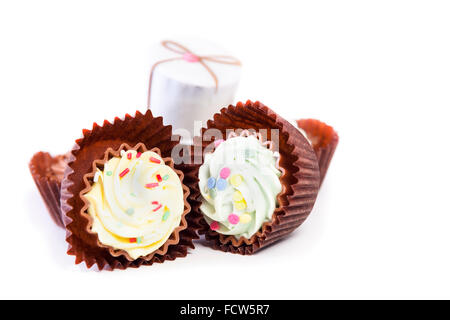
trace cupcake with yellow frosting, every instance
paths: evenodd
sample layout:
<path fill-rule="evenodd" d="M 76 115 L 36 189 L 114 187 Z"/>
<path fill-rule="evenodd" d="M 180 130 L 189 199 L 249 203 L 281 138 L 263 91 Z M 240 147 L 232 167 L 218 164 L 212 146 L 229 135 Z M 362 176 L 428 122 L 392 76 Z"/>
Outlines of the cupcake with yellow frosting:
<path fill-rule="evenodd" d="M 203 162 L 198 168 L 199 189 L 201 205 L 196 211 L 202 218 L 202 227 L 200 231 L 215 249 L 244 255 L 251 254 L 283 238 L 302 224 L 313 208 L 320 184 L 320 175 L 318 162 L 312 147 L 306 138 L 293 125 L 259 102 L 248 101 L 221 110 L 207 123 L 207 127 L 202 130 L 203 139 L 196 139 L 196 148 L 202 150 Z"/>
<path fill-rule="evenodd" d="M 83 130 L 84 137 L 76 141 L 76 146 L 71 151 L 61 189 L 61 204 L 62 216 L 67 233 L 66 239 L 69 244 L 68 253 L 76 256 L 76 263 L 85 262 L 88 267 L 97 264 L 99 269 L 111 269 L 132 267 L 175 259 L 186 255 L 189 248 L 193 248 L 192 240 L 197 238 L 196 231 L 198 223 L 190 213 L 191 208 L 187 200 L 190 193 L 181 165 L 176 167 L 170 155 L 173 147 L 177 145 L 179 141 L 172 141 L 171 127 L 163 125 L 162 118 L 154 118 L 149 110 L 145 115 L 137 112 L 135 117 L 127 116 L 123 119 L 116 118 L 113 124 L 106 121 L 101 127 L 94 123 L 93 130 Z"/>

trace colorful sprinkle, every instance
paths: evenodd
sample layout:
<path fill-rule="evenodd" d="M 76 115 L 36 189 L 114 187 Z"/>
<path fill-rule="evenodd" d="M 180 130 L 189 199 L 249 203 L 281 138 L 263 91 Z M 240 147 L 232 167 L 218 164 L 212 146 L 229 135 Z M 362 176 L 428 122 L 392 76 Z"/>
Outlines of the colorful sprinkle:
<path fill-rule="evenodd" d="M 216 186 L 219 191 L 222 191 L 226 189 L 227 185 L 227 181 L 223 179 L 221 179 L 219 178 L 216 183 Z"/>
<path fill-rule="evenodd" d="M 209 189 L 213 189 L 215 187 L 216 183 L 216 181 L 214 177 L 210 177 L 207 181 L 207 185 Z"/>
<path fill-rule="evenodd" d="M 140 244 L 142 241 L 142 237 L 138 237 L 137 239 L 137 243 Z"/>
<path fill-rule="evenodd" d="M 113 172 L 111 171 L 107 171 L 106 174 L 108 176 L 112 176 Z"/>
<path fill-rule="evenodd" d="M 132 153 L 131 152 L 127 154 L 127 159 L 130 160 L 132 159 Z"/>
<path fill-rule="evenodd" d="M 130 194 L 132 197 L 136 197 L 136 194 L 134 193 L 130 193 Z"/>
<path fill-rule="evenodd" d="M 230 179 L 230 183 L 235 187 L 238 187 L 241 183 L 242 185 L 243 180 L 243 177 L 242 176 L 238 174 L 234 174 Z"/>
<path fill-rule="evenodd" d="M 153 212 L 155 212 L 159 210 L 162 206 L 162 204 L 158 204 L 156 208 L 153 209 Z"/>
<path fill-rule="evenodd" d="M 97 170 L 96 172 L 93 179 L 94 182 L 98 182 L 99 177 L 99 173 Z"/>
<path fill-rule="evenodd" d="M 220 173 L 220 177 L 223 179 L 227 179 L 229 176 L 231 171 L 230 168 L 226 167 L 225 167 L 221 169 Z"/>
<path fill-rule="evenodd" d="M 141 152 L 138 152 L 136 156 L 136 158 L 140 158 L 142 154 Z"/>
<path fill-rule="evenodd" d="M 162 177 L 158 174 L 157 173 L 156 177 L 158 181 L 158 182 L 162 182 Z"/>
<path fill-rule="evenodd" d="M 167 175 L 163 176 L 163 180 L 165 181 L 169 179 L 169 174 L 165 174 Z"/>
<path fill-rule="evenodd" d="M 170 214 L 170 212 L 168 208 L 167 207 L 166 205 L 164 208 L 164 214 L 162 218 L 162 221 L 166 221 Z"/>
<path fill-rule="evenodd" d="M 218 139 L 220 140 L 216 140 L 214 141 L 214 145 L 216 148 L 223 142 L 225 141 L 222 139 Z"/>
<path fill-rule="evenodd" d="M 244 199 L 240 191 L 235 191 L 233 194 L 233 199 L 235 202 L 239 202 L 243 200 Z"/>
<path fill-rule="evenodd" d="M 154 188 L 159 186 L 159 183 L 149 183 L 144 186 L 147 188 Z"/>
<path fill-rule="evenodd" d="M 245 224 L 249 223 L 252 219 L 252 217 L 247 213 L 245 213 L 241 215 L 240 218 L 240 222 L 244 224 Z"/>
<path fill-rule="evenodd" d="M 137 242 L 137 238 L 129 238 L 129 242 L 132 243 L 136 243 Z"/>
<path fill-rule="evenodd" d="M 150 157 L 150 162 L 156 163 L 159 164 L 162 162 L 158 159 L 153 157 Z"/>
<path fill-rule="evenodd" d="M 130 215 L 134 214 L 134 208 L 128 208 L 126 211 L 127 214 Z"/>
<path fill-rule="evenodd" d="M 245 210 L 247 206 L 245 200 L 241 200 L 243 201 L 235 202 L 235 208 L 240 211 L 244 210 L 244 208 Z"/>
<path fill-rule="evenodd" d="M 151 204 L 156 205 L 160 203 L 157 201 L 152 201 Z"/>
<path fill-rule="evenodd" d="M 230 214 L 228 217 L 228 221 L 232 224 L 234 225 L 238 224 L 240 219 L 238 215 L 234 214 Z"/>
<path fill-rule="evenodd" d="M 212 230 L 214 231 L 219 229 L 219 227 L 220 227 L 218 222 L 217 221 L 213 221 L 210 225 L 211 230 Z"/>
<path fill-rule="evenodd" d="M 119 175 L 120 178 L 122 178 L 127 174 L 128 174 L 130 170 L 128 169 L 130 168 L 126 168 L 126 169 L 122 171 Z"/>

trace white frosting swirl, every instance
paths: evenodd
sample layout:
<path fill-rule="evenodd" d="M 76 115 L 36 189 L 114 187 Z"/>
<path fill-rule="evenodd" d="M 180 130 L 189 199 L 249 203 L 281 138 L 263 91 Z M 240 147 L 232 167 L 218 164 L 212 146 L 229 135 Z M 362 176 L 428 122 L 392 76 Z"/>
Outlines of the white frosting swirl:
<path fill-rule="evenodd" d="M 281 173 L 276 167 L 276 160 L 275 153 L 263 146 L 255 136 L 244 137 L 240 136 L 228 139 L 220 144 L 213 153 L 205 155 L 205 160 L 199 171 L 199 184 L 202 197 L 202 204 L 200 208 L 212 230 L 225 235 L 233 235 L 237 238 L 243 237 L 249 238 L 261 229 L 264 222 L 271 221 L 273 213 L 277 205 L 276 197 L 282 189 L 279 177 Z"/>
<path fill-rule="evenodd" d="M 184 204 L 182 184 L 176 172 L 169 166 L 165 165 L 163 160 L 157 153 L 148 151 L 141 154 L 133 150 L 122 151 L 121 158 L 115 156 L 105 163 L 103 171 L 97 170 L 91 190 L 83 196 L 89 201 L 88 213 L 93 219 L 92 231 L 98 234 L 99 242 L 115 249 L 121 249 L 127 252 L 131 258 L 135 259 L 149 254 L 161 247 L 167 240 L 175 228 L 179 226 L 184 208 Z"/>

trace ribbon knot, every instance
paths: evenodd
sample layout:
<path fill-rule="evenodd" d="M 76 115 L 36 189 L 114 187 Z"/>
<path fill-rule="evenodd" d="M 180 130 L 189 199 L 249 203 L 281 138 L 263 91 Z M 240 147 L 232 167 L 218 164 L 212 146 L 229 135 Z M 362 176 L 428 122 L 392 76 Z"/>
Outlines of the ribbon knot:
<path fill-rule="evenodd" d="M 184 60 L 190 63 L 200 63 L 212 77 L 215 84 L 216 93 L 218 88 L 218 79 L 216 75 L 212 70 L 205 62 L 206 61 L 223 64 L 226 64 L 239 66 L 241 65 L 240 61 L 235 58 L 231 56 L 223 55 L 212 55 L 204 56 L 198 55 L 194 53 L 190 50 L 184 46 L 176 42 L 169 40 L 161 41 L 161 45 L 167 49 L 180 55 L 177 57 L 161 60 L 155 63 L 152 67 L 150 74 L 148 93 L 147 107 L 150 108 L 151 96 L 151 89 L 154 71 L 156 67 L 160 64 L 172 61 L 179 60 Z"/>

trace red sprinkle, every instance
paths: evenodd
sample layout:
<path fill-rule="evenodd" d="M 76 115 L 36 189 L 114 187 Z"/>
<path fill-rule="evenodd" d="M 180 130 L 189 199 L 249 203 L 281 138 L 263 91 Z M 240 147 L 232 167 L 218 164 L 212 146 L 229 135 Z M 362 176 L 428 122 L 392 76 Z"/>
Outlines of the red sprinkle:
<path fill-rule="evenodd" d="M 133 154 L 129 153 L 128 152 L 127 157 L 130 161 L 132 159 L 132 155 Z"/>
<path fill-rule="evenodd" d="M 158 174 L 157 173 L 156 177 L 158 181 L 158 182 L 162 182 L 162 177 Z"/>
<path fill-rule="evenodd" d="M 162 204 L 159 204 L 154 210 L 153 208 L 153 212 L 158 211 L 162 206 Z"/>
<path fill-rule="evenodd" d="M 138 152 L 136 156 L 136 158 L 140 158 L 142 154 L 141 152 Z"/>
<path fill-rule="evenodd" d="M 156 201 L 153 201 L 151 203 L 154 205 L 156 205 L 160 202 Z"/>
<path fill-rule="evenodd" d="M 122 171 L 119 175 L 120 178 L 122 178 L 128 173 L 129 173 L 130 170 L 127 168 L 126 169 Z"/>
<path fill-rule="evenodd" d="M 158 159 L 153 157 L 150 157 L 150 162 L 157 163 L 158 164 L 162 162 Z"/>
<path fill-rule="evenodd" d="M 136 243 L 137 242 L 137 238 L 129 238 L 129 242 L 132 243 Z"/>
<path fill-rule="evenodd" d="M 146 184 L 145 187 L 148 188 L 153 188 L 159 186 L 159 183 L 148 183 L 150 184 Z"/>

